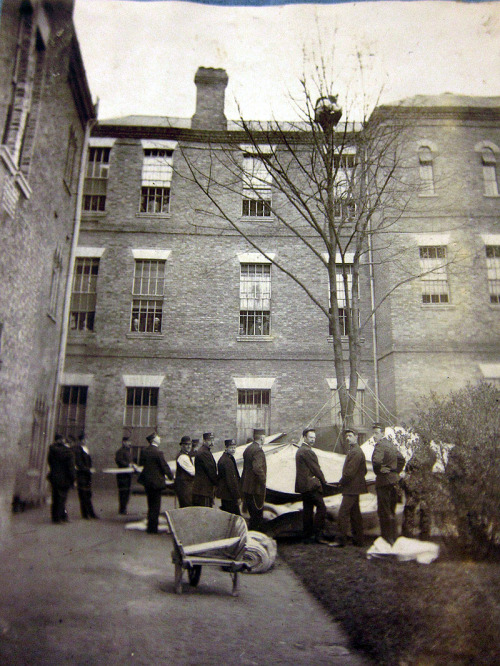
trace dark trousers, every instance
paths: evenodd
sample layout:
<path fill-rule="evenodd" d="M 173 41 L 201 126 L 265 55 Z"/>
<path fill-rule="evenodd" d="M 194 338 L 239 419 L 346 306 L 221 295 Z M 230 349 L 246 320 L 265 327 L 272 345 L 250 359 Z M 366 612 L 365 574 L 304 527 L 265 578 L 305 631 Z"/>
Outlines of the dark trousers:
<path fill-rule="evenodd" d="M 250 517 L 248 526 L 249 530 L 262 531 L 263 527 L 263 514 L 264 496 L 245 493 L 244 496 L 246 507 Z"/>
<path fill-rule="evenodd" d="M 345 543 L 348 539 L 349 535 L 349 528 L 350 528 L 354 544 L 358 546 L 362 546 L 364 541 L 363 524 L 359 503 L 359 495 L 343 495 L 338 517 L 338 525 L 340 532 L 340 540 Z"/>
<path fill-rule="evenodd" d="M 117 482 L 119 498 L 119 514 L 126 514 L 127 507 L 130 495 L 131 485 L 131 474 L 128 473 L 126 474 L 117 475 Z"/>
<path fill-rule="evenodd" d="M 146 492 L 148 508 L 147 521 L 147 532 L 153 534 L 158 534 L 158 529 L 159 515 L 161 507 L 161 499 L 162 489 L 145 488 Z"/>
<path fill-rule="evenodd" d="M 309 538 L 313 536 L 319 536 L 323 531 L 326 519 L 326 507 L 321 492 L 313 491 L 313 492 L 302 493 L 303 509 L 303 538 Z M 316 512 L 313 511 L 316 506 Z"/>
<path fill-rule="evenodd" d="M 221 499 L 221 509 L 226 512 L 236 515 L 241 515 L 238 501 L 236 500 Z"/>
<path fill-rule="evenodd" d="M 377 510 L 380 526 L 381 535 L 386 541 L 392 545 L 397 538 L 396 506 L 398 497 L 397 487 L 393 484 L 376 487 L 377 497 Z"/>
<path fill-rule="evenodd" d="M 86 485 L 87 486 L 79 486 L 77 487 L 80 506 L 81 514 L 84 519 L 90 518 L 94 518 L 95 514 L 92 503 L 92 493 L 90 487 Z"/>
<path fill-rule="evenodd" d="M 214 503 L 213 498 L 208 496 L 193 494 L 192 499 L 192 506 L 198 506 L 212 508 Z"/>
<path fill-rule="evenodd" d="M 67 520 L 66 504 L 69 488 L 62 488 L 52 484 L 52 495 L 51 516 L 52 522 L 57 523 Z"/>
<path fill-rule="evenodd" d="M 419 493 L 414 493 L 406 491 L 405 505 L 404 509 L 402 535 L 409 538 L 414 538 L 414 532 L 417 526 L 419 530 L 419 538 L 422 540 L 428 540 L 430 537 L 431 519 L 429 508 L 427 503 Z"/>

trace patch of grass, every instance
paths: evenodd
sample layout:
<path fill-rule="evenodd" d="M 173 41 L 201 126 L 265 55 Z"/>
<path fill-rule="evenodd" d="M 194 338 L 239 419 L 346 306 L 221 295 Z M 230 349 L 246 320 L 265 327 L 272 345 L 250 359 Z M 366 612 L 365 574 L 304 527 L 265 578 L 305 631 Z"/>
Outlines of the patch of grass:
<path fill-rule="evenodd" d="M 388 560 L 367 560 L 365 549 L 348 547 L 341 549 L 320 545 L 305 545 L 301 543 L 280 542 L 279 553 L 313 594 L 327 609 L 333 619 L 340 622 L 350 637 L 353 647 L 363 651 L 376 660 L 377 664 L 430 666 L 495 665 L 500 664 L 500 565 L 496 562 L 478 562 L 454 560 L 445 552 L 443 557 L 429 565 Z"/>

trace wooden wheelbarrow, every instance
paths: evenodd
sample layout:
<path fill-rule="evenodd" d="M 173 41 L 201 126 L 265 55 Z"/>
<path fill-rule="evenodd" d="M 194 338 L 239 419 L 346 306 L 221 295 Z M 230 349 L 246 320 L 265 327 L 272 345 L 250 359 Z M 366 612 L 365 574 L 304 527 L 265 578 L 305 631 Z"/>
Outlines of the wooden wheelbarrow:
<path fill-rule="evenodd" d="M 187 569 L 190 586 L 197 587 L 200 578 L 202 566 L 211 566 L 222 567 L 230 573 L 233 582 L 232 595 L 238 597 L 238 573 L 252 568 L 242 558 L 247 539 L 247 529 L 245 520 L 241 517 L 216 509 L 201 507 L 188 507 L 166 511 L 166 517 L 173 537 L 174 547 L 172 554 L 172 560 L 175 565 L 175 592 L 182 594 L 182 581 L 183 571 Z"/>

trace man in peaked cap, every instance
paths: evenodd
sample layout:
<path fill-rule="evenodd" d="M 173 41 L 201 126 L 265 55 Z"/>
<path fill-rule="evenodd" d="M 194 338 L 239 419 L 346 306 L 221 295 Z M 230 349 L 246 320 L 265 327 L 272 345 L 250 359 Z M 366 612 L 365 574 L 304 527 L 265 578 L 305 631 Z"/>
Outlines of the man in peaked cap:
<path fill-rule="evenodd" d="M 71 448 L 65 443 L 62 435 L 56 433 L 54 443 L 50 445 L 48 453 L 48 463 L 50 470 L 47 478 L 50 482 L 52 487 L 52 493 L 51 516 L 53 523 L 67 522 L 66 503 L 69 489 L 73 486 L 76 478 L 74 454 Z"/>
<path fill-rule="evenodd" d="M 342 493 L 342 500 L 338 516 L 338 524 L 340 532 L 340 537 L 336 545 L 345 546 L 349 537 L 349 526 L 352 533 L 353 545 L 362 547 L 364 542 L 363 523 L 359 503 L 359 495 L 367 492 L 365 477 L 367 471 L 365 455 L 358 443 L 357 431 L 348 427 L 344 431 L 345 440 L 349 448 L 344 462 L 341 479 L 339 483 Z"/>
<path fill-rule="evenodd" d="M 130 496 L 132 476 L 132 472 L 126 472 L 116 475 L 119 499 L 119 513 L 123 515 L 127 515 L 127 507 Z M 130 444 L 130 440 L 128 436 L 123 436 L 121 447 L 115 452 L 115 462 L 118 467 L 123 469 L 131 467 L 133 460 L 132 452 Z"/>
<path fill-rule="evenodd" d="M 138 478 L 138 482 L 144 485 L 147 497 L 148 509 L 147 532 L 151 534 L 158 534 L 158 523 L 161 506 L 161 497 L 162 491 L 166 486 L 165 476 L 173 481 L 173 475 L 169 466 L 165 459 L 162 451 L 158 448 L 161 441 L 160 437 L 155 431 L 146 437 L 149 444 L 141 453 L 141 462 L 143 469 Z"/>
<path fill-rule="evenodd" d="M 263 524 L 263 509 L 266 492 L 267 466 L 265 454 L 262 449 L 265 438 L 265 430 L 261 429 L 254 429 L 253 434 L 253 442 L 243 451 L 243 460 L 242 489 L 247 510 L 250 515 L 249 526 L 249 530 L 262 530 Z"/>
<path fill-rule="evenodd" d="M 234 457 L 236 446 L 234 439 L 226 439 L 224 443 L 225 445 L 225 450 L 217 464 L 218 478 L 217 497 L 221 498 L 221 510 L 237 515 L 240 515 L 239 501 L 241 497 L 240 480 L 240 475 Z"/>
<path fill-rule="evenodd" d="M 182 436 L 180 443 L 181 449 L 176 459 L 176 471 L 174 487 L 178 500 L 180 508 L 187 507 L 192 505 L 192 494 L 195 472 L 195 467 L 190 454 L 192 443 L 190 436 Z"/>
<path fill-rule="evenodd" d="M 74 447 L 74 451 L 76 472 L 76 481 L 82 518 L 87 519 L 97 519 L 98 517 L 95 513 L 92 502 L 92 479 L 93 469 L 91 456 L 86 441 L 85 433 L 83 432 L 78 436 L 78 441 Z"/>
<path fill-rule="evenodd" d="M 195 470 L 195 474 L 193 486 L 193 506 L 213 507 L 215 490 L 218 481 L 216 463 L 211 451 L 214 444 L 214 438 L 212 432 L 207 432 L 203 434 L 203 443 L 196 454 L 194 460 Z"/>

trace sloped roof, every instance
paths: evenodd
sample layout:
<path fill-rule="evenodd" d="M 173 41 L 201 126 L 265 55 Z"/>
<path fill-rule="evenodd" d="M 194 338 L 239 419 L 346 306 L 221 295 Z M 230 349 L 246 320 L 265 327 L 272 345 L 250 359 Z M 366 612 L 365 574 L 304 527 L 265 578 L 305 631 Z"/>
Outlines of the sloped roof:
<path fill-rule="evenodd" d="M 448 92 L 436 95 L 417 95 L 390 103 L 385 106 L 417 107 L 450 108 L 472 108 L 495 109 L 500 109 L 500 96 L 473 96 L 463 95 Z"/>

